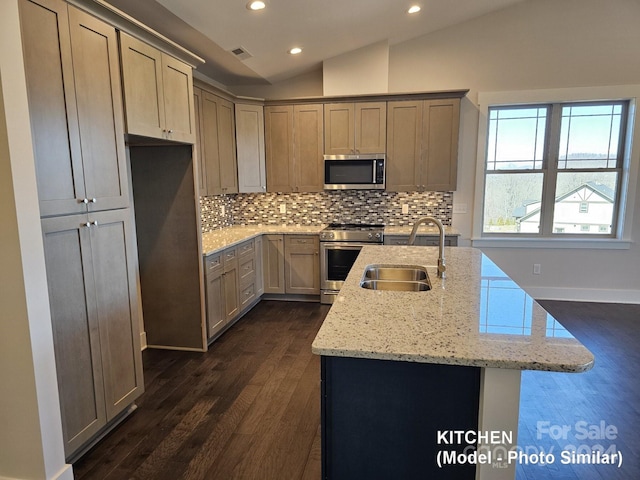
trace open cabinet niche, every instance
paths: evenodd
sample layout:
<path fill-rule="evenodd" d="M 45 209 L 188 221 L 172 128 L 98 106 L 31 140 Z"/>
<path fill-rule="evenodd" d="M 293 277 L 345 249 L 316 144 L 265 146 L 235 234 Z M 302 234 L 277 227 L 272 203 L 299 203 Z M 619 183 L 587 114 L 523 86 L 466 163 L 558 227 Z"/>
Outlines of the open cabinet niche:
<path fill-rule="evenodd" d="M 204 295 L 199 197 L 197 193 L 193 158 L 191 145 L 136 146 L 129 146 L 139 262 L 140 282 L 144 326 L 148 348 L 206 351 L 207 347 L 205 323 Z"/>

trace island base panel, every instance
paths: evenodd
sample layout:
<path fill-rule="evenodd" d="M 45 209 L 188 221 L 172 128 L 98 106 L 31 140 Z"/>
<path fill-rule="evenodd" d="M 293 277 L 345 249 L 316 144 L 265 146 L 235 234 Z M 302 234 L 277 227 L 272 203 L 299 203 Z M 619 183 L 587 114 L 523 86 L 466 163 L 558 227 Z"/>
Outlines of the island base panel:
<path fill-rule="evenodd" d="M 437 445 L 437 432 L 450 430 L 477 431 L 481 368 L 357 358 L 323 356 L 321 363 L 322 391 L 322 479 L 337 480 L 419 478 L 474 479 L 476 475 L 475 465 L 461 465 L 438 467 L 436 457 L 440 450 L 463 452 L 464 445 Z"/>

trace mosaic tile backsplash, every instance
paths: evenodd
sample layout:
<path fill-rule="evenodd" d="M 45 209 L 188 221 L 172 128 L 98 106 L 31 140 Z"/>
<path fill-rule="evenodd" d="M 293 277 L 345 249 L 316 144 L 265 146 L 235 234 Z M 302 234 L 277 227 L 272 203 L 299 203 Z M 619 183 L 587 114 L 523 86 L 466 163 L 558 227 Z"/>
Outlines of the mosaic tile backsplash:
<path fill-rule="evenodd" d="M 311 193 L 272 193 L 238 194 L 201 197 L 202 230 L 206 232 L 233 225 L 279 224 L 302 225 L 337 223 L 375 223 L 398 226 L 413 224 L 418 218 L 428 215 L 437 217 L 446 225 L 451 225 L 453 206 L 453 192 L 389 192 L 370 190 L 345 190 Z M 408 204 L 409 214 L 402 214 L 402 204 Z M 285 205 L 286 213 L 281 213 L 281 205 Z"/>

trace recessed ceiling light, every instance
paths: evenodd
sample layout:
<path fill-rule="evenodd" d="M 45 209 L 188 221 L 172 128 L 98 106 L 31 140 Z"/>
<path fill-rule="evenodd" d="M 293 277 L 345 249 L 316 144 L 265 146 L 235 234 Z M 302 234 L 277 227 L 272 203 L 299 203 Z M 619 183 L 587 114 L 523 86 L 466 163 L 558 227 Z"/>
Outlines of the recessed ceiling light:
<path fill-rule="evenodd" d="M 421 9 L 421 7 L 417 5 L 413 5 L 408 9 L 407 13 L 412 14 L 419 12 Z"/>
<path fill-rule="evenodd" d="M 291 48 L 288 52 L 289 54 L 294 55 L 300 54 L 302 52 L 302 48 L 298 47 L 293 47 L 295 48 Z"/>
<path fill-rule="evenodd" d="M 260 10 L 265 9 L 266 5 L 263 1 L 259 0 L 253 0 L 255 1 L 250 1 L 247 5 L 247 9 L 257 11 L 255 10 Z"/>

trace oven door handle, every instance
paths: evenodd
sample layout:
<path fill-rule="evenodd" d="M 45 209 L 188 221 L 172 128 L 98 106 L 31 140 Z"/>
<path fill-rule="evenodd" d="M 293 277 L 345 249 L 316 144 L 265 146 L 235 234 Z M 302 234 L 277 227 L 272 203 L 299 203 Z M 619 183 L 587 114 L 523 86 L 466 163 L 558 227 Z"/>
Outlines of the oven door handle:
<path fill-rule="evenodd" d="M 370 245 L 376 245 L 376 243 L 351 242 L 321 242 L 321 247 L 325 249 L 360 249 L 365 246 Z"/>

